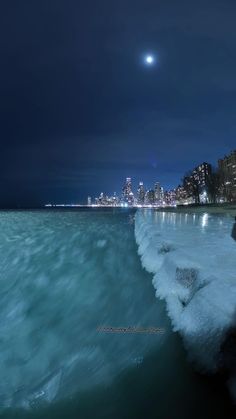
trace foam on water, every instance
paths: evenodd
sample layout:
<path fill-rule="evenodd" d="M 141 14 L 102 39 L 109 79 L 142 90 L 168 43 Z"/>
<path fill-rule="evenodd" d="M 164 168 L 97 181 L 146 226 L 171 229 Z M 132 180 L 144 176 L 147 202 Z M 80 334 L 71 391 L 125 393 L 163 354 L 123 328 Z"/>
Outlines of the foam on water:
<path fill-rule="evenodd" d="M 145 417 L 154 418 L 178 417 L 188 419 L 193 405 L 194 413 L 191 417 L 209 419 L 219 419 L 231 413 L 231 406 L 221 384 L 216 382 L 213 389 L 206 378 L 200 378 L 186 361 L 186 356 L 179 334 L 174 332 L 166 312 L 165 303 L 156 298 L 151 282 L 152 276 L 142 267 L 134 235 L 134 213 L 129 210 L 90 211 L 70 211 L 0 212 L 0 398 L 0 417 L 8 418 L 93 418 L 127 417 L 136 419 Z M 230 220 L 218 219 L 211 223 L 211 219 L 173 218 L 167 215 L 157 215 L 148 212 L 137 214 L 135 225 L 136 235 L 143 264 L 155 275 L 154 282 L 160 296 L 167 300 L 169 312 L 176 330 L 180 331 L 191 353 L 197 355 L 198 351 L 203 366 L 215 367 L 213 339 L 219 347 L 226 325 L 232 324 L 233 294 L 234 267 L 230 255 L 234 255 L 234 250 L 227 238 L 230 227 Z M 97 329 L 102 326 L 110 327 L 163 328 L 165 333 L 150 334 L 140 333 L 105 333 Z M 215 320 L 213 305 L 216 311 L 221 310 L 220 325 Z M 204 286 L 215 295 L 214 299 L 204 293 Z M 209 352 L 203 351 L 200 343 L 208 345 Z M 221 353 L 228 353 L 229 340 Z M 204 237 L 211 237 L 208 242 L 202 243 Z M 220 227 L 216 241 L 217 222 Z M 195 252 L 202 250 L 201 259 Z M 227 292 L 229 285 L 231 289 L 231 297 Z M 221 290 L 219 277 L 222 273 Z M 210 252 L 214 246 L 215 256 Z M 195 234 L 195 243 L 190 237 Z M 199 340 L 200 330 L 203 337 Z M 231 365 L 230 357 L 226 361 Z M 204 334 L 209 333 L 209 340 Z"/>
<path fill-rule="evenodd" d="M 225 352 L 222 356 L 222 345 L 229 331 L 236 327 L 236 245 L 231 236 L 233 221 L 232 217 L 222 217 L 206 214 L 201 215 L 158 212 L 140 210 L 136 213 L 135 224 L 135 235 L 143 266 L 150 272 L 154 274 L 153 281 L 157 296 L 166 301 L 168 313 L 171 319 L 174 329 L 179 332 L 182 336 L 190 358 L 202 371 L 215 371 L 219 368 L 225 367 Z M 231 370 L 230 386 L 233 396 L 235 389 L 235 356 L 230 366 L 226 367 Z"/>
<path fill-rule="evenodd" d="M 0 408 L 11 407 L 18 407 L 30 408 L 71 396 L 76 392 L 90 388 L 102 383 L 110 383 L 116 375 L 139 360 L 156 344 L 161 345 L 169 333 L 157 335 L 153 340 L 143 336 L 113 334 L 112 337 L 97 331 L 98 326 L 124 327 L 133 326 L 152 326 L 163 327 L 165 322 L 152 324 L 154 304 L 145 307 L 142 303 L 145 294 L 141 282 L 139 286 L 140 273 L 133 236 L 133 227 L 128 216 L 83 212 L 1 212 L 0 217 L 0 263 L 1 267 L 0 284 Z"/>

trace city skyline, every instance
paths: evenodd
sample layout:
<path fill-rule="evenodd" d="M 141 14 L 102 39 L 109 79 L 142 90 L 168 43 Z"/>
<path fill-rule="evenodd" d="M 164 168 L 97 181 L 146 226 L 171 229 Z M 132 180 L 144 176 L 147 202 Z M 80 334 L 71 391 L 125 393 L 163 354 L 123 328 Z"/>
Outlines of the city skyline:
<path fill-rule="evenodd" d="M 185 172 L 181 180 L 174 188 L 167 190 L 162 186 L 158 180 L 153 181 L 152 185 L 146 185 L 142 180 L 136 181 L 134 185 L 131 177 L 127 177 L 121 190 L 111 195 L 101 192 L 99 196 L 93 198 L 89 196 L 87 201 L 88 205 L 123 205 L 131 206 L 144 205 L 167 205 L 201 203 L 205 203 L 228 202 L 236 200 L 236 150 L 218 159 L 218 167 L 213 167 L 212 163 L 202 162 L 190 170 Z"/>
<path fill-rule="evenodd" d="M 234 16 L 236 12 L 236 4 L 231 1 L 226 8 L 221 2 L 211 0 L 194 2 L 170 0 L 157 2 L 146 0 L 112 2 L 105 0 L 93 3 L 92 14 L 90 4 L 72 0 L 71 8 L 65 0 L 52 0 L 46 7 L 44 2 L 26 2 L 23 8 L 18 3 L 13 7 L 6 1 L 2 7 L 0 31 L 2 41 L 0 77 L 0 136 L 1 140 L 0 167 L 0 207 L 42 205 L 51 199 L 55 202 L 84 201 L 89 193 L 96 195 L 100 189 L 111 193 L 119 188 L 121 177 L 141 178 L 147 185 L 157 178 L 165 188 L 173 188 L 185 171 L 203 161 L 217 162 L 217 158 L 235 147 L 236 130 L 234 113 L 236 60 L 235 45 L 236 38 Z"/>
<path fill-rule="evenodd" d="M 93 206 L 126 206 L 130 207 L 137 206 L 168 206 L 198 204 L 232 202 L 236 202 L 236 149 L 218 159 L 218 166 L 214 167 L 211 163 L 203 162 L 183 174 L 181 180 L 173 189 L 166 189 L 161 185 L 159 181 L 153 181 L 152 185 L 145 185 L 143 181 L 135 181 L 135 187 L 131 177 L 127 177 L 121 188 L 111 194 L 102 191 L 97 197 L 87 196 L 87 204 L 83 203 L 59 204 L 46 204 L 45 207 L 56 206 L 78 206 L 82 205 Z"/>

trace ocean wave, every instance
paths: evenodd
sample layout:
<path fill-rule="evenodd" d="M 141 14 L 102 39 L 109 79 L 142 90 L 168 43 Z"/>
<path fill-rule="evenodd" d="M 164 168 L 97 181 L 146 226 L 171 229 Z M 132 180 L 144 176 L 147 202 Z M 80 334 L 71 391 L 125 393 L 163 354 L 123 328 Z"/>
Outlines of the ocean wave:
<path fill-rule="evenodd" d="M 179 332 L 183 339 L 190 360 L 196 364 L 197 368 L 204 372 L 215 372 L 220 369 L 225 370 L 229 373 L 229 383 L 231 393 L 236 400 L 236 357 L 231 345 L 230 354 L 226 349 L 226 342 L 231 338 L 236 326 L 236 246 L 231 237 L 233 221 L 231 217 L 222 217 L 206 214 L 201 215 L 158 212 L 138 210 L 135 217 L 135 235 L 139 253 L 144 268 L 153 274 L 153 284 L 156 290 L 156 297 L 165 300 L 168 314 L 172 322 L 174 330 Z"/>

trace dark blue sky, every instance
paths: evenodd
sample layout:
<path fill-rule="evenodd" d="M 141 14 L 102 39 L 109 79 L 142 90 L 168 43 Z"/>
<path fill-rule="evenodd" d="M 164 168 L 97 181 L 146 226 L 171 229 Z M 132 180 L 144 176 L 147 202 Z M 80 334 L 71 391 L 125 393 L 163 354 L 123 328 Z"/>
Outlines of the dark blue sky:
<path fill-rule="evenodd" d="M 216 164 L 217 159 L 235 148 L 236 128 L 235 118 L 236 96 L 236 0 L 160 0 L 95 0 L 91 1 L 67 0 L 9 0 L 0 4 L 0 46 L 1 54 L 0 77 L 0 136 L 1 140 L 0 163 L 0 205 L 20 205 L 41 204 L 48 201 L 83 201 L 89 195 L 95 195 L 102 191 L 110 193 L 120 191 L 125 176 L 132 176 L 136 182 L 142 179 L 149 188 L 158 179 L 166 188 L 177 186 L 184 172 L 205 160 Z M 151 50 L 158 58 L 158 64 L 149 69 L 142 62 L 143 54 Z"/>

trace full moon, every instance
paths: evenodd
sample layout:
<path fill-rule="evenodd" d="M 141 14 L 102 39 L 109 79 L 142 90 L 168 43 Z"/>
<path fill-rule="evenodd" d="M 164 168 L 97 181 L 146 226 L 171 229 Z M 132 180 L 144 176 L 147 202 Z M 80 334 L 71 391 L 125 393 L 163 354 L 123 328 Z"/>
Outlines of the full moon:
<path fill-rule="evenodd" d="M 147 55 L 145 58 L 145 60 L 146 64 L 151 65 L 154 63 L 154 57 L 151 55 Z"/>

